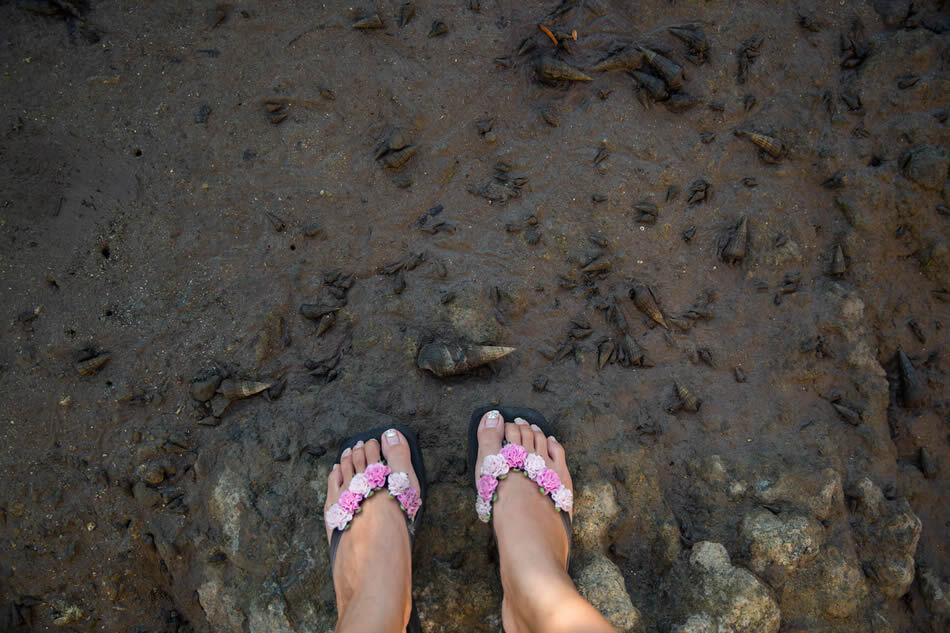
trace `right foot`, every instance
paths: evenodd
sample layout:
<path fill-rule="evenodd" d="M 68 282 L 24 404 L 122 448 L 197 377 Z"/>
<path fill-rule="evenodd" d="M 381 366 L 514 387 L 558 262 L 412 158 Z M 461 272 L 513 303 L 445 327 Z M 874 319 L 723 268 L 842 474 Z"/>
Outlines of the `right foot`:
<path fill-rule="evenodd" d="M 569 536 L 551 498 L 539 493 L 538 485 L 519 473 L 510 473 L 498 486 L 492 514 L 498 547 L 504 596 L 502 604 L 502 622 L 506 633 L 520 633 L 532 630 L 533 610 L 542 609 L 567 589 L 564 582 L 573 590 L 573 586 L 566 572 L 569 544 Z M 498 411 L 484 414 L 478 428 L 478 454 L 475 473 L 478 478 L 484 456 L 499 453 L 504 440 L 524 447 L 528 453 L 535 453 L 544 458 L 546 466 L 557 473 L 563 485 L 573 490 L 564 450 L 554 437 L 546 437 L 541 429 L 519 418 L 507 424 Z"/>

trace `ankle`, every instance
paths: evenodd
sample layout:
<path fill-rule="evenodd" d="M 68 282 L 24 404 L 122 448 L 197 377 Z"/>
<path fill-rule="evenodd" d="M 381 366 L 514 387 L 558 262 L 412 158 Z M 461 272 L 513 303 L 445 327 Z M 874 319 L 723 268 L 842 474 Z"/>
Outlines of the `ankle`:
<path fill-rule="evenodd" d="M 374 587 L 367 587 L 360 590 L 347 601 L 345 609 L 339 613 L 335 633 L 403 633 L 406 629 L 411 611 L 411 595 L 407 592 L 405 596 L 399 592 L 379 591 Z"/>

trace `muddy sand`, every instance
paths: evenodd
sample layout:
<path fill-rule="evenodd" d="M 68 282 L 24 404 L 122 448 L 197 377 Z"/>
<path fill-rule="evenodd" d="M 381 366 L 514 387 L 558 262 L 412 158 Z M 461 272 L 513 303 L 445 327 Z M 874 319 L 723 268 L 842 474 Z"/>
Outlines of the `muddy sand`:
<path fill-rule="evenodd" d="M 326 477 L 343 436 L 398 422 L 417 428 L 428 461 L 429 510 L 415 543 L 414 595 L 426 631 L 500 631 L 501 588 L 465 469 L 464 440 L 469 412 L 487 402 L 535 407 L 557 427 L 578 487 L 572 574 L 580 589 L 622 630 L 665 633 L 677 631 L 947 631 L 950 417 L 946 351 L 950 321 L 950 16 L 945 1 L 797 2 L 508 2 L 228 3 L 0 0 L 2 91 L 0 205 L 3 342 L 0 348 L 1 629 L 12 631 L 326 631 L 336 614 L 322 519 Z M 438 377 L 416 365 L 419 349 L 431 342 L 510 346 L 517 350 L 459 376 Z"/>

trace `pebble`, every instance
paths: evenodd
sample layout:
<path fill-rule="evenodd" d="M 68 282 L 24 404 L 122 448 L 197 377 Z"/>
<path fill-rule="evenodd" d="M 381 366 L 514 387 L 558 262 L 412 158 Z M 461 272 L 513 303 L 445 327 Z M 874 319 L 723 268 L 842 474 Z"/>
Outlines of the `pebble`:
<path fill-rule="evenodd" d="M 220 375 L 214 374 L 209 377 L 192 382 L 189 388 L 189 392 L 194 399 L 201 402 L 206 402 L 212 399 L 216 391 L 222 380 Z"/>

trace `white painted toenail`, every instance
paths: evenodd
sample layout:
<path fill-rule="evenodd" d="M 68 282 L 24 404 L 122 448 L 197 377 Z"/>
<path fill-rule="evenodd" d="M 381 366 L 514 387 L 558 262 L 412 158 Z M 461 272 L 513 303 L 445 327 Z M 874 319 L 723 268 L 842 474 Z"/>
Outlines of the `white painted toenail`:
<path fill-rule="evenodd" d="M 351 452 L 351 448 L 347 448 L 342 452 L 341 457 L 344 458 L 349 456 Z"/>
<path fill-rule="evenodd" d="M 537 425 L 533 424 L 531 426 L 532 430 L 540 432 L 542 430 Z"/>
<path fill-rule="evenodd" d="M 527 424 L 527 421 L 520 417 L 516 417 L 513 421 L 517 424 Z"/>
<path fill-rule="evenodd" d="M 385 432 L 385 436 L 389 445 L 394 445 L 399 444 L 399 437 L 394 429 L 390 429 Z"/>
<path fill-rule="evenodd" d="M 499 414 L 498 410 L 489 411 L 486 417 L 486 428 L 496 428 L 498 424 Z"/>
<path fill-rule="evenodd" d="M 361 440 L 354 445 L 355 450 L 357 448 L 361 448 L 364 446 L 364 442 Z"/>
<path fill-rule="evenodd" d="M 556 443 L 558 443 L 557 439 L 552 435 L 553 436 L 549 436 L 549 439 L 555 442 Z"/>

